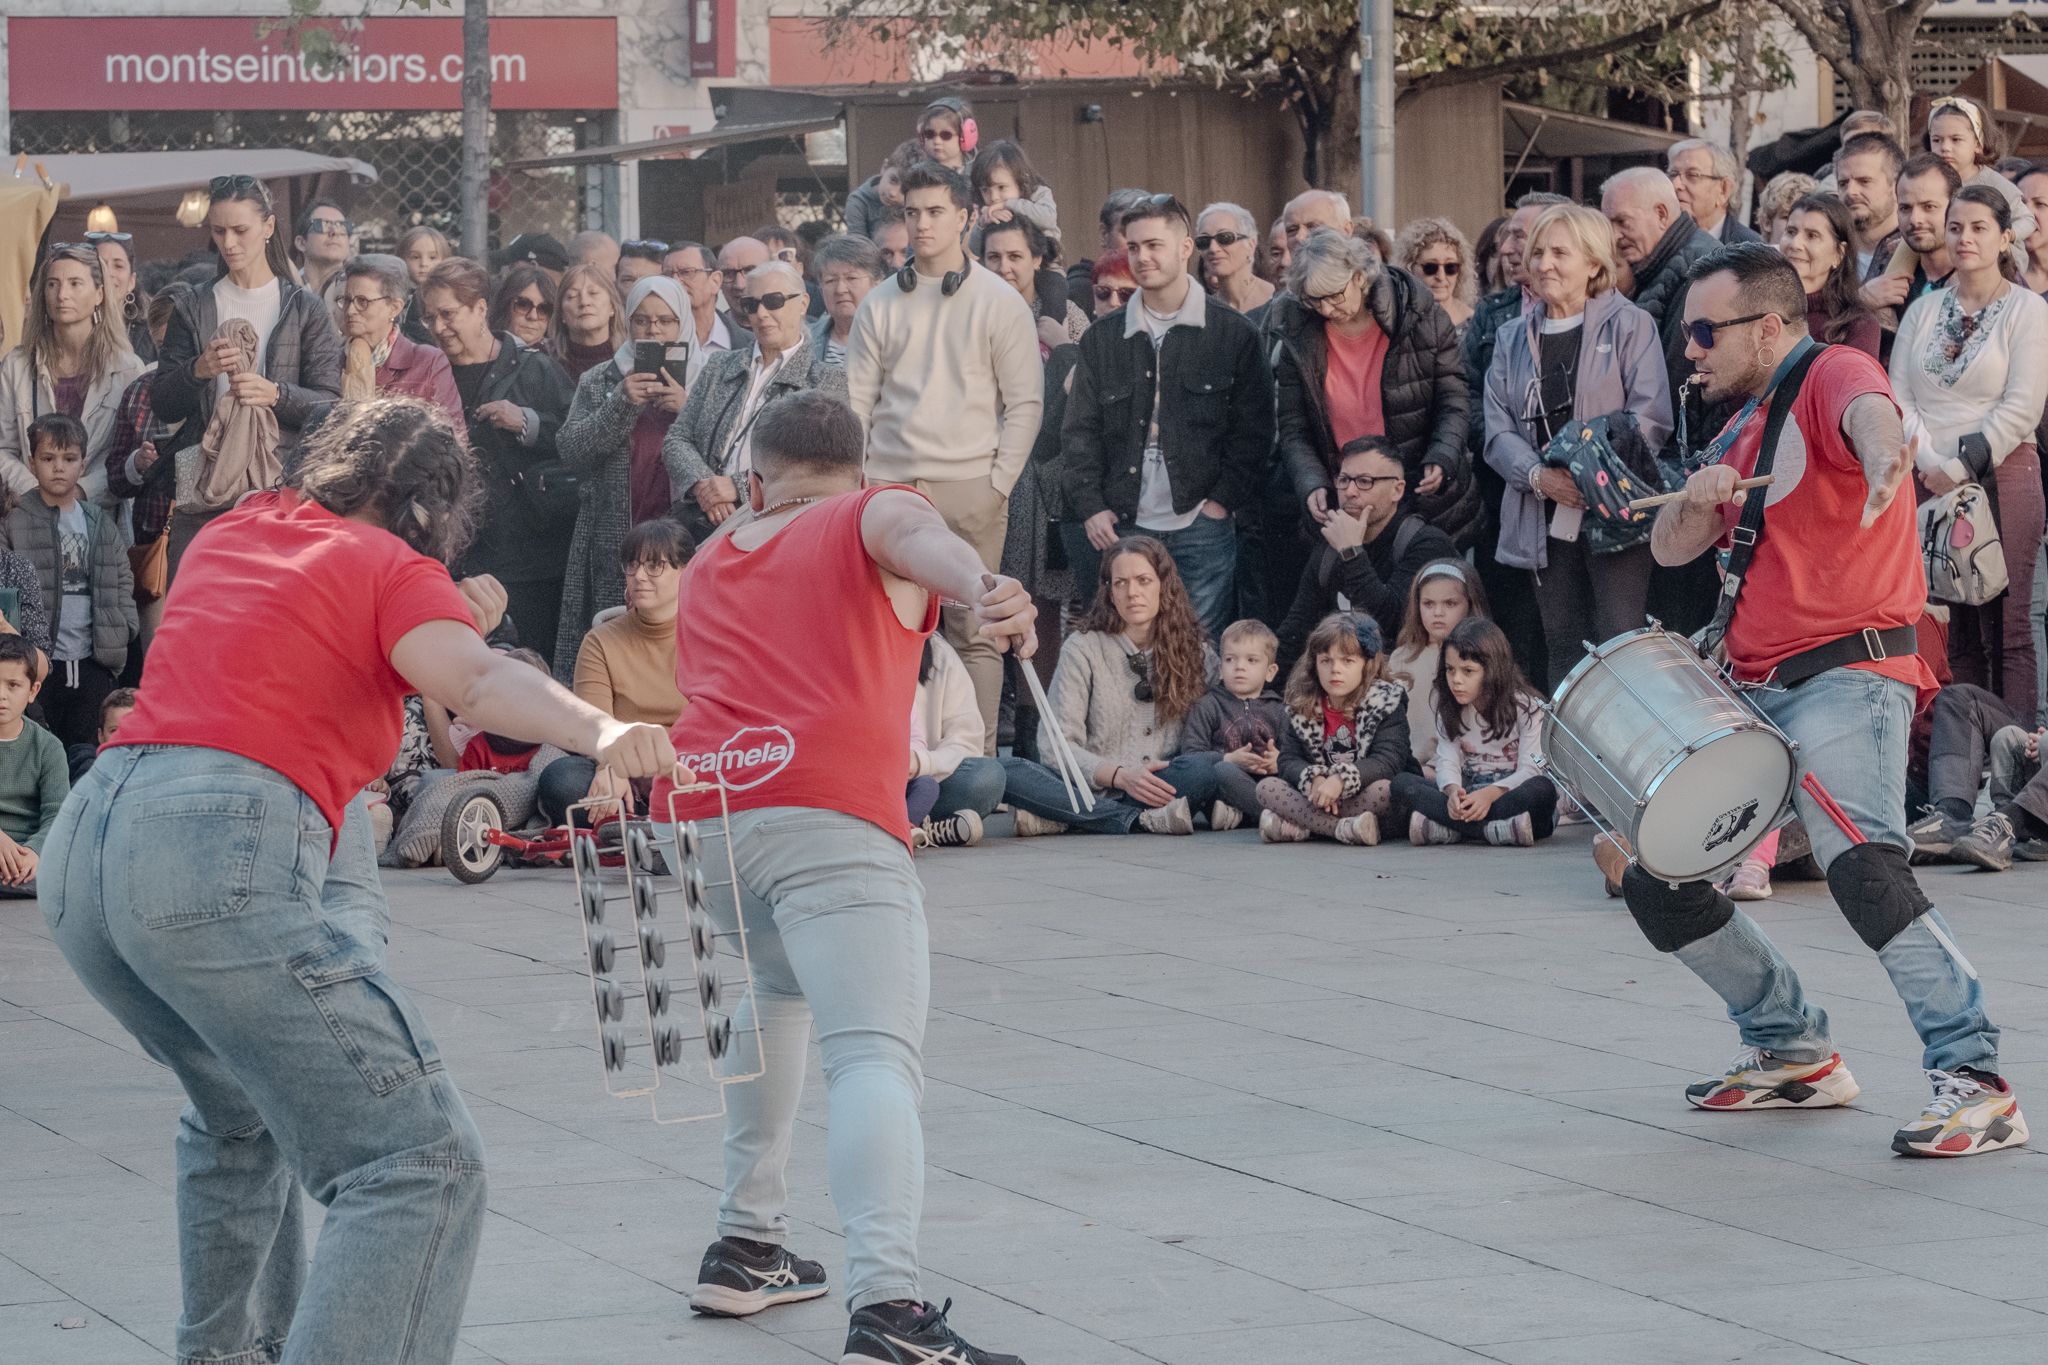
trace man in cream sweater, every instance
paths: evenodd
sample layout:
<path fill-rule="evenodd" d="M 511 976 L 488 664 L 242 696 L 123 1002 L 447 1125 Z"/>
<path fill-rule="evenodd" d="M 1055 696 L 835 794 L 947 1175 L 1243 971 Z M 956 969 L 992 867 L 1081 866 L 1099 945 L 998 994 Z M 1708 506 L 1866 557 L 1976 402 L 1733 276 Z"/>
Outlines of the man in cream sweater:
<path fill-rule="evenodd" d="M 971 264 L 963 249 L 972 195 L 965 176 L 926 161 L 902 177 L 905 216 L 910 228 L 914 265 L 869 292 L 854 320 L 845 355 L 849 399 L 867 434 L 866 474 L 870 481 L 909 484 L 928 496 L 951 530 L 972 544 L 992 573 L 1000 564 L 1007 527 L 1007 496 L 1022 473 L 1040 425 L 1043 402 L 1043 369 L 1032 311 L 1021 295 L 994 273 Z M 1003 664 L 993 644 L 974 635 L 971 615 L 964 607 L 945 608 L 944 631 L 967 667 L 984 725 L 986 752 L 993 752 Z"/>

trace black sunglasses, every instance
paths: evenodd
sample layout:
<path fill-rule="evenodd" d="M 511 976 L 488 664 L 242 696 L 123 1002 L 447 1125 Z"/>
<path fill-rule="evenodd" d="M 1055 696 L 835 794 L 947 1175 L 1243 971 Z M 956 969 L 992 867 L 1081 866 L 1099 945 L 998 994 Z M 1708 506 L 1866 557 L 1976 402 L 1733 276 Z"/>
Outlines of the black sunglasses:
<path fill-rule="evenodd" d="M 1448 262 L 1426 261 L 1418 263 L 1417 268 L 1422 275 L 1432 277 L 1442 274 L 1455 279 L 1461 272 L 1461 263 L 1456 261 Z"/>
<path fill-rule="evenodd" d="M 1134 286 L 1129 288 L 1106 285 L 1096 285 L 1094 289 L 1094 296 L 1098 301 L 1124 304 L 1138 291 Z"/>
<path fill-rule="evenodd" d="M 1197 250 L 1206 251 L 1213 245 L 1219 245 L 1228 248 L 1238 243 L 1253 240 L 1250 235 L 1227 230 L 1222 232 L 1198 234 L 1193 239 Z"/>
<path fill-rule="evenodd" d="M 1151 678 L 1151 661 L 1148 655 L 1137 653 L 1126 654 L 1126 665 L 1137 679 L 1133 689 L 1133 699 L 1139 702 L 1151 702 L 1156 697 Z"/>
<path fill-rule="evenodd" d="M 1686 322 L 1686 335 L 1692 344 L 1704 351 L 1713 349 L 1716 342 L 1716 333 L 1723 329 L 1754 322 L 1773 315 L 1767 311 L 1716 322 L 1696 320 Z"/>
<path fill-rule="evenodd" d="M 756 297 L 744 297 L 738 301 L 743 314 L 753 316 L 764 308 L 773 311 L 780 310 L 797 295 L 775 292 Z"/>
<path fill-rule="evenodd" d="M 213 177 L 209 182 L 209 198 L 215 200 L 261 188 L 257 177 L 245 174 L 227 174 Z"/>

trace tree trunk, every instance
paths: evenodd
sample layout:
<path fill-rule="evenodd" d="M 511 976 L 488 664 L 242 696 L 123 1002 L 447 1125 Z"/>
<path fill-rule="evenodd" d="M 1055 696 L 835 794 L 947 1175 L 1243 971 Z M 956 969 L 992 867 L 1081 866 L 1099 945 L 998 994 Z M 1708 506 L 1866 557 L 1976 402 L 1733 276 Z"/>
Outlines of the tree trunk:
<path fill-rule="evenodd" d="M 488 185 L 490 164 L 491 76 L 489 45 L 489 0 L 465 0 L 463 25 L 462 140 L 459 189 L 462 254 L 480 263 L 486 260 L 489 252 Z"/>

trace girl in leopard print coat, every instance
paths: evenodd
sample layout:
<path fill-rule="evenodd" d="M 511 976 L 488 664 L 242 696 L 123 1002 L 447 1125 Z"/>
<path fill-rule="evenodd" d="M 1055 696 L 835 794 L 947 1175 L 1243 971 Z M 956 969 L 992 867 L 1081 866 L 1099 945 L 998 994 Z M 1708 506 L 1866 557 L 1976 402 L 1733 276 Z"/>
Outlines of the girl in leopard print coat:
<path fill-rule="evenodd" d="M 1290 726 L 1281 739 L 1279 775 L 1262 780 L 1256 790 L 1263 809 L 1259 829 L 1265 842 L 1300 842 L 1314 835 L 1350 844 L 1371 845 L 1379 843 L 1379 819 L 1390 812 L 1391 779 L 1412 765 L 1405 689 L 1386 676 L 1380 628 L 1372 616 L 1346 612 L 1329 615 L 1316 627 L 1290 675 L 1285 694 Z"/>

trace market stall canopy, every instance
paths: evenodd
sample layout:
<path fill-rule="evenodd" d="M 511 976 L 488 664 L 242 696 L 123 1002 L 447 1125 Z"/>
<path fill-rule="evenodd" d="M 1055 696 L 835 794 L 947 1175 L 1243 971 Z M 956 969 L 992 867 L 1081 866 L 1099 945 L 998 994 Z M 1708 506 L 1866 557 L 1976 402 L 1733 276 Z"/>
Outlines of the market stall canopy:
<path fill-rule="evenodd" d="M 1978 101 L 1990 108 L 1994 119 L 2008 130 L 2012 155 L 2031 157 L 2048 152 L 2048 54 L 2011 54 L 1992 58 L 1959 85 L 1955 92 Z"/>
<path fill-rule="evenodd" d="M 37 159 L 51 179 L 67 189 L 67 198 L 98 202 L 137 199 L 165 199 L 174 204 L 188 189 L 204 189 L 216 175 L 245 174 L 266 182 L 313 176 L 344 175 L 357 182 L 376 181 L 377 171 L 364 161 L 294 150 L 221 148 L 214 150 L 52 155 Z"/>
<path fill-rule="evenodd" d="M 827 115 L 760 122 L 719 123 L 705 130 L 634 142 L 590 146 L 567 153 L 508 161 L 507 171 L 535 170 L 693 154 L 719 147 L 763 140 L 797 138 L 838 127 L 837 111 Z"/>
<path fill-rule="evenodd" d="M 1608 157 L 1662 152 L 1686 136 L 1641 125 L 1560 110 L 1513 100 L 1502 100 L 1503 154 L 1516 161 L 1532 158 L 1556 160 L 1579 157 Z"/>

